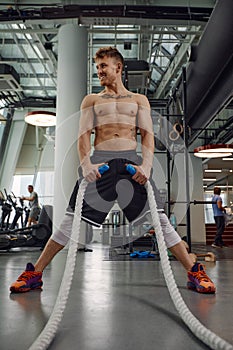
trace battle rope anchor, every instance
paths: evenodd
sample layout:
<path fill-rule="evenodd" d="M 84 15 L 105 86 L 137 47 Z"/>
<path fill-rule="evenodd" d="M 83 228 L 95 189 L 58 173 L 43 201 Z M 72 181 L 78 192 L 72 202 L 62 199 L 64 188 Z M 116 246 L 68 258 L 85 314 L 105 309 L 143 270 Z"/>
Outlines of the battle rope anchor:
<path fill-rule="evenodd" d="M 148 198 L 158 245 L 161 260 L 161 264 L 165 280 L 172 300 L 183 321 L 198 338 L 213 349 L 220 350 L 233 350 L 233 346 L 203 326 L 200 322 L 190 311 L 185 304 L 177 287 L 168 258 L 167 251 L 157 211 L 157 207 L 152 187 L 148 180 L 146 187 L 148 194 Z M 80 185 L 77 197 L 74 219 L 65 269 L 55 305 L 51 315 L 46 325 L 29 350 L 44 350 L 48 348 L 56 333 L 63 315 L 71 286 L 75 267 L 78 244 L 78 240 L 80 231 L 81 213 L 84 195 L 87 184 L 86 180 L 83 180 Z"/>

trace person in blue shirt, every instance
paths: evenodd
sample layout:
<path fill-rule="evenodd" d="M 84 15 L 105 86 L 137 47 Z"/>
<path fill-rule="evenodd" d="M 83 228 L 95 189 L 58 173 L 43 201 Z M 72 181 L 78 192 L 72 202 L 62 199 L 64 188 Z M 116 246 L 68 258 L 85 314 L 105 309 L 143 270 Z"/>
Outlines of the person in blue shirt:
<path fill-rule="evenodd" d="M 224 214 L 226 211 L 224 207 L 222 205 L 222 199 L 220 195 L 221 194 L 221 190 L 219 187 L 215 187 L 214 190 L 214 194 L 212 197 L 212 201 L 216 203 L 213 203 L 212 205 L 214 218 L 216 225 L 217 230 L 214 242 L 211 247 L 220 248 L 226 246 L 223 241 L 222 236 L 224 232 L 225 226 L 225 221 Z"/>

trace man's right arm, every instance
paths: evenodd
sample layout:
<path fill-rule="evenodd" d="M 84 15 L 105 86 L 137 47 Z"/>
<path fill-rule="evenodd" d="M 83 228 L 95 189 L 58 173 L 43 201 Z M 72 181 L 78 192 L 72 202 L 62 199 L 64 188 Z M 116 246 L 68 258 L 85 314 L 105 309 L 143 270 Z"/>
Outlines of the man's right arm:
<path fill-rule="evenodd" d="M 94 127 L 94 105 L 95 95 L 87 95 L 83 100 L 81 107 L 81 112 L 79 124 L 79 129 L 78 140 L 77 145 L 79 158 L 81 167 L 82 167 L 83 175 L 88 182 L 92 182 L 101 177 L 100 173 L 98 171 L 98 167 L 101 165 L 96 164 L 92 164 L 90 160 L 91 146 L 91 134 Z"/>
<path fill-rule="evenodd" d="M 34 200 L 34 196 L 26 197 L 24 196 L 20 197 L 24 200 L 33 201 Z"/>

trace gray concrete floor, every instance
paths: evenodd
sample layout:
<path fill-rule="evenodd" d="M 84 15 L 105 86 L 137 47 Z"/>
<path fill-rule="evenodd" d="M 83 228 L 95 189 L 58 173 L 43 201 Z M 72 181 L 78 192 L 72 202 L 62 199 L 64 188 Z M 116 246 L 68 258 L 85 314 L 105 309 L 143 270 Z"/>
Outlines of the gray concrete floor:
<path fill-rule="evenodd" d="M 100 244 L 95 244 L 93 253 L 78 253 L 75 273 L 71 290 L 65 311 L 57 333 L 49 349 L 54 350 L 74 349 L 83 350 L 148 350 L 155 349 L 170 350 L 205 349 L 209 348 L 196 338 L 183 323 L 174 307 L 166 286 L 159 261 L 113 261 L 106 259 L 109 251 Z M 46 269 L 43 277 L 44 287 L 42 292 L 37 291 L 21 294 L 9 294 L 9 286 L 25 268 L 25 264 L 29 261 L 34 262 L 41 253 L 38 249 L 25 248 L 12 252 L 0 252 L 0 266 L 1 282 L 0 286 L 1 302 L 0 332 L 1 350 L 25 350 L 29 348 L 46 324 L 53 309 L 63 274 L 67 251 L 60 252 Z M 216 295 L 202 295 L 186 289 L 186 273 L 178 261 L 170 261 L 177 284 L 184 300 L 191 311 L 205 326 L 233 345 L 233 280 L 232 276 L 233 266 L 233 248 L 228 248 L 227 257 L 214 263 L 205 263 L 210 277 L 215 281 L 217 289 Z"/>

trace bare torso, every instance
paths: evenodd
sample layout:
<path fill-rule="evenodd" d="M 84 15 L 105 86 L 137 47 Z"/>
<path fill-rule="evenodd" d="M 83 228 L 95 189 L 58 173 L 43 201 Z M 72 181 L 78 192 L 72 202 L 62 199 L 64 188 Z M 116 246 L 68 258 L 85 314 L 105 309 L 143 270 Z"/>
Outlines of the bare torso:
<path fill-rule="evenodd" d="M 138 104 L 135 95 L 131 93 L 125 96 L 111 97 L 111 95 L 103 94 L 96 95 L 96 96 L 93 102 L 95 118 L 94 126 L 95 130 L 95 137 L 94 146 L 96 150 L 132 150 L 136 149 L 137 144 L 136 139 L 136 119 L 138 111 Z"/>
<path fill-rule="evenodd" d="M 144 185 L 150 175 L 153 160 L 154 146 L 154 141 L 152 121 L 150 115 L 150 107 L 149 102 L 145 96 L 141 94 L 133 93 L 126 89 L 122 81 L 123 60 L 119 57 L 107 55 L 101 56 L 95 58 L 97 73 L 100 83 L 104 90 L 98 94 L 92 94 L 88 95 L 83 99 L 81 107 L 81 116 L 79 124 L 78 151 L 80 161 L 85 179 L 90 182 L 94 181 L 102 176 L 97 169 L 103 164 L 92 164 L 90 157 L 92 147 L 91 138 L 91 133 L 94 128 L 95 132 L 94 147 L 97 150 L 109 151 L 136 150 L 137 144 L 137 129 L 139 129 L 143 161 L 141 165 L 136 167 L 136 173 L 133 178 L 137 182 Z"/>

